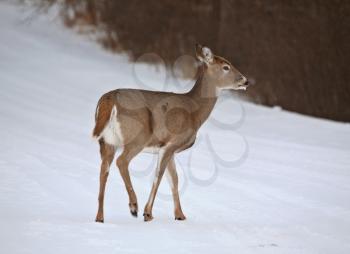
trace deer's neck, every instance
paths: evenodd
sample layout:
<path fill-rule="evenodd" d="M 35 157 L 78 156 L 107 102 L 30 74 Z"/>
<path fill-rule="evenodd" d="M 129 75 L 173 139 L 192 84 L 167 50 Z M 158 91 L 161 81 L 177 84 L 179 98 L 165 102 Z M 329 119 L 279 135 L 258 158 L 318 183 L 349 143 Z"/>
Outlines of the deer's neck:
<path fill-rule="evenodd" d="M 187 94 L 193 102 L 197 105 L 197 109 L 195 111 L 195 121 L 198 125 L 199 128 L 202 124 L 206 121 L 213 109 L 217 100 L 218 96 L 216 88 L 215 80 L 210 77 L 206 72 L 206 68 L 202 65 L 199 69 L 197 76 L 197 80 L 193 88 Z"/>

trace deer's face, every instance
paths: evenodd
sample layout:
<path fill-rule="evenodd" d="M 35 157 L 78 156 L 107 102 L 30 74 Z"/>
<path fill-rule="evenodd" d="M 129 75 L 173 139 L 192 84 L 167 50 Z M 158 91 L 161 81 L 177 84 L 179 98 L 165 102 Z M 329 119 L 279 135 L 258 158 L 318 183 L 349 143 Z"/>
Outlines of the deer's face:
<path fill-rule="evenodd" d="M 209 77 L 216 80 L 216 86 L 219 90 L 224 89 L 245 90 L 249 85 L 247 78 L 242 75 L 230 62 L 223 58 L 218 56 L 213 55 L 210 49 L 197 44 L 196 47 L 196 53 L 197 59 L 204 63 L 207 68 L 206 73 L 207 71 Z"/>

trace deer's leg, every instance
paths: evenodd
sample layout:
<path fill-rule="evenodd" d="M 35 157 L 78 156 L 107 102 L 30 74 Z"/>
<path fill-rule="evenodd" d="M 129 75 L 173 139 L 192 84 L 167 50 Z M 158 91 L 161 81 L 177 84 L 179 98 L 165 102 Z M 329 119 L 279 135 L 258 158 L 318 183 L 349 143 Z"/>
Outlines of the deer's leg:
<path fill-rule="evenodd" d="M 129 205 L 130 213 L 135 217 L 137 217 L 138 209 L 137 198 L 130 179 L 129 171 L 128 167 L 131 160 L 133 158 L 142 150 L 142 147 L 139 147 L 125 146 L 123 151 L 121 155 L 118 157 L 117 161 L 117 165 L 125 185 L 125 187 L 128 193 L 129 199 Z"/>
<path fill-rule="evenodd" d="M 151 192 L 147 203 L 144 210 L 144 221 L 149 221 L 153 219 L 152 212 L 153 205 L 158 188 L 163 175 L 167 165 L 172 156 L 173 156 L 174 152 L 173 150 L 168 149 L 166 150 L 160 150 L 158 160 L 157 167 L 154 181 L 153 183 Z"/>
<path fill-rule="evenodd" d="M 112 163 L 115 153 L 116 149 L 112 146 L 107 144 L 102 139 L 99 141 L 100 145 L 100 152 L 102 161 L 101 165 L 100 174 L 100 183 L 98 201 L 98 211 L 96 217 L 96 222 L 104 222 L 104 214 L 103 210 L 104 204 L 104 198 L 105 188 L 107 180 L 109 173 L 109 168 L 111 163 Z"/>
<path fill-rule="evenodd" d="M 179 197 L 178 188 L 178 178 L 174 157 L 173 155 L 169 161 L 167 168 L 167 172 L 169 176 L 169 180 L 171 187 L 173 198 L 174 204 L 174 208 L 175 220 L 185 220 L 186 218 L 182 211 Z"/>

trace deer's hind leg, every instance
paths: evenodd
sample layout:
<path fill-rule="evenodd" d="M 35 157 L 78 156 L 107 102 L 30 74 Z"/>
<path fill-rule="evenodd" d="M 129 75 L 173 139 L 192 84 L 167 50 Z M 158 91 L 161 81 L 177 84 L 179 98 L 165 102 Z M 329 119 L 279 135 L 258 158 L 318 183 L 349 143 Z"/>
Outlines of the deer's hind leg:
<path fill-rule="evenodd" d="M 120 173 L 125 185 L 129 198 L 129 206 L 130 212 L 132 216 L 137 217 L 138 211 L 138 207 L 137 198 L 131 182 L 129 171 L 129 164 L 132 159 L 133 158 L 140 152 L 142 151 L 143 147 L 141 146 L 126 145 L 122 153 L 117 159 L 117 165 L 119 169 Z"/>
<path fill-rule="evenodd" d="M 98 201 L 98 211 L 96 217 L 96 222 L 104 222 L 104 214 L 103 210 L 104 206 L 104 200 L 105 188 L 107 180 L 109 173 L 109 169 L 114 157 L 116 150 L 117 149 L 113 146 L 106 144 L 103 139 L 99 139 L 100 149 L 100 153 L 102 161 L 101 163 L 100 176 L 100 183 Z"/>

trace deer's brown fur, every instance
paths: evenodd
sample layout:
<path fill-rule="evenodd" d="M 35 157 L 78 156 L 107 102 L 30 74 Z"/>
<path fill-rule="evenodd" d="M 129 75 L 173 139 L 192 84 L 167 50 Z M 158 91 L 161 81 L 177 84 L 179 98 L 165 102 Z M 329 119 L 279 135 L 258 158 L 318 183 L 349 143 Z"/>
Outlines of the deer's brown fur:
<path fill-rule="evenodd" d="M 119 89 L 109 92 L 102 96 L 98 103 L 95 116 L 96 124 L 92 135 L 99 140 L 102 162 L 101 166 L 100 181 L 99 207 L 96 221 L 103 222 L 103 206 L 104 192 L 110 166 L 117 148 L 122 147 L 123 151 L 116 161 L 129 196 L 129 205 L 131 214 L 137 216 L 138 208 L 137 199 L 130 178 L 128 166 L 132 158 L 142 151 L 150 149 L 159 153 L 156 175 L 149 198 L 144 210 L 144 221 L 152 220 L 152 208 L 159 184 L 167 167 L 172 184 L 175 218 L 181 220 L 186 219 L 181 209 L 178 191 L 178 181 L 174 157 L 175 153 L 182 151 L 192 146 L 196 138 L 197 131 L 209 116 L 217 100 L 219 89 L 246 89 L 248 80 L 240 74 L 228 61 L 211 53 L 210 49 L 197 45 L 196 52 L 198 60 L 203 63 L 199 68 L 198 78 L 193 88 L 187 93 L 181 94 L 131 89 Z"/>

